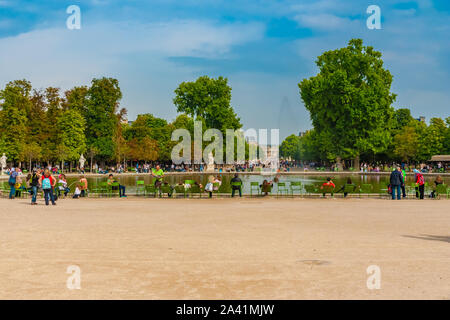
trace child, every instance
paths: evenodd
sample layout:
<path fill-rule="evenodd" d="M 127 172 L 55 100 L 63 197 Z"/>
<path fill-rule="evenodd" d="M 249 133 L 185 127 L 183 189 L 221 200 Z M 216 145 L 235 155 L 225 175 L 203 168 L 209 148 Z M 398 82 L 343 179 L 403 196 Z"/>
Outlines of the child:
<path fill-rule="evenodd" d="M 81 189 L 79 184 L 77 184 L 74 192 L 73 199 L 78 199 L 80 197 L 81 193 Z"/>

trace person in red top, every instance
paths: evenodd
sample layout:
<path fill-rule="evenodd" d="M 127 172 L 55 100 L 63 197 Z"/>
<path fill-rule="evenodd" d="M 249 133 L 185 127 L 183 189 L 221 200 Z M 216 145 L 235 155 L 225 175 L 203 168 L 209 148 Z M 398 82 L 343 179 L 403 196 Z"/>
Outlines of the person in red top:
<path fill-rule="evenodd" d="M 44 192 L 45 204 L 49 206 L 49 197 L 53 205 L 56 205 L 55 200 L 54 194 L 53 193 L 53 189 L 56 183 L 56 179 L 51 175 L 49 170 L 45 169 L 44 173 L 41 177 L 39 181 L 39 184 L 42 188 Z"/>
<path fill-rule="evenodd" d="M 321 189 L 324 189 L 324 187 L 332 187 L 334 191 L 335 185 L 330 177 L 328 177 L 326 182 L 322 184 Z M 326 195 L 326 193 L 323 193 L 324 198 Z M 333 192 L 331 192 L 332 197 L 333 196 Z"/>
<path fill-rule="evenodd" d="M 422 173 L 416 169 L 414 169 L 415 174 L 416 192 L 416 198 L 424 199 L 424 194 L 425 184 L 424 177 Z M 420 197 L 419 195 L 420 193 Z"/>

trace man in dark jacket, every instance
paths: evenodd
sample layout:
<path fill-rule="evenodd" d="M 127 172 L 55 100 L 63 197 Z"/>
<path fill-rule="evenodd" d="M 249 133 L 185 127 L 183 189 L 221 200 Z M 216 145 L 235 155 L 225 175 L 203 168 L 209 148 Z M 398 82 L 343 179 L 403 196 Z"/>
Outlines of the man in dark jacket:
<path fill-rule="evenodd" d="M 392 190 L 392 200 L 395 200 L 395 195 L 397 192 L 397 200 L 401 200 L 401 187 L 403 184 L 403 178 L 400 167 L 397 167 L 391 174 L 390 179 L 390 183 Z"/>

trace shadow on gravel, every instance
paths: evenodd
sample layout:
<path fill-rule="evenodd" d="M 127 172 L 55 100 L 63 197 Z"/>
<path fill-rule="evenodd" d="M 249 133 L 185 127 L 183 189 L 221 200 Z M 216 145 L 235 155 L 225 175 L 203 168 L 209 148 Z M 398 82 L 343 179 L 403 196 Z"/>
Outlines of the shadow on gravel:
<path fill-rule="evenodd" d="M 450 236 L 444 236 L 426 235 L 415 236 L 407 235 L 403 235 L 403 237 L 405 237 L 417 239 L 426 240 L 441 241 L 445 242 L 450 243 Z"/>

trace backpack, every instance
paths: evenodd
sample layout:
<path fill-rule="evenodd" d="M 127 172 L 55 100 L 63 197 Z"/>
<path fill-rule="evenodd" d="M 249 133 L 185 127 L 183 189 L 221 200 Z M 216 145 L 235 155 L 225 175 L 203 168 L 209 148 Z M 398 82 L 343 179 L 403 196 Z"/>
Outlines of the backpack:
<path fill-rule="evenodd" d="M 42 189 L 46 190 L 51 189 L 51 183 L 50 176 L 48 177 L 43 176 L 42 181 Z"/>
<path fill-rule="evenodd" d="M 17 173 L 15 172 L 13 172 L 10 174 L 9 181 L 10 186 L 11 184 L 15 184 L 16 182 Z"/>

